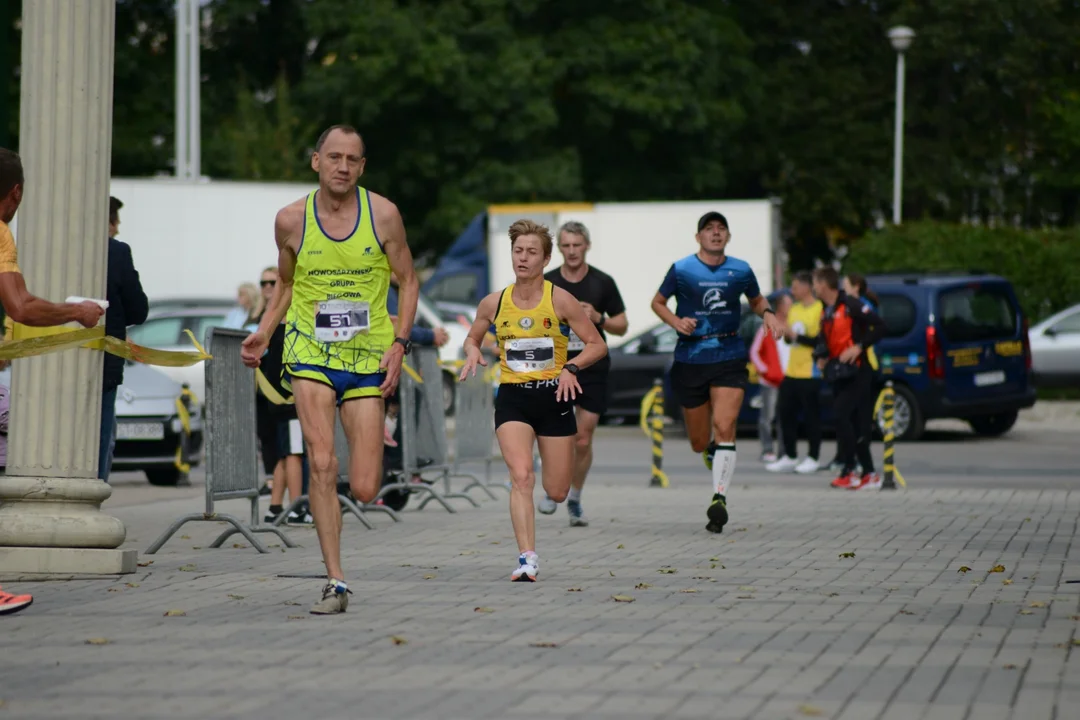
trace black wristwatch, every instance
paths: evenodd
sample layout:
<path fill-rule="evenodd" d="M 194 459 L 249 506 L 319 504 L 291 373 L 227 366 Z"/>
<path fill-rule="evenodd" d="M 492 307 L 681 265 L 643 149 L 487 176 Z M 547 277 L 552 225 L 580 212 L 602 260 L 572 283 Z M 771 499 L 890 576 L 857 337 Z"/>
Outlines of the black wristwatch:
<path fill-rule="evenodd" d="M 410 339 L 397 337 L 393 341 L 402 345 L 404 349 L 404 355 L 408 355 L 410 353 L 412 345 Z"/>
<path fill-rule="evenodd" d="M 771 313 L 775 315 L 775 311 L 771 308 L 767 308 L 762 312 L 762 316 L 763 318 L 766 313 Z"/>
<path fill-rule="evenodd" d="M 564 363 L 564 369 L 576 376 L 579 370 L 578 366 L 573 363 Z"/>

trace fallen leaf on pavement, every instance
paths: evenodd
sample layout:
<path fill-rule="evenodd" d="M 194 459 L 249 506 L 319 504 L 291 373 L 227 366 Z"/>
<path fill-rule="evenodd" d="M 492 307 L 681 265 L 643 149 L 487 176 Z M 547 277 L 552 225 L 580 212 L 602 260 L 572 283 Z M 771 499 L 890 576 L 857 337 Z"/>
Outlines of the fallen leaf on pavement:
<path fill-rule="evenodd" d="M 493 541 L 489 544 L 495 545 L 499 545 L 500 543 L 500 541 Z"/>
<path fill-rule="evenodd" d="M 530 643 L 530 647 L 543 648 L 556 648 L 558 647 L 557 643 L 553 642 L 533 642 L 535 643 Z"/>
<path fill-rule="evenodd" d="M 189 535 L 183 535 L 179 538 L 182 539 L 191 539 Z"/>
<path fill-rule="evenodd" d="M 634 597 L 623 595 L 613 595 L 612 599 L 617 602 L 630 603 L 635 601 Z"/>
<path fill-rule="evenodd" d="M 1003 581 L 1003 585 L 1009 585 L 1013 584 L 1013 580 L 1011 579 L 1004 579 Z"/>
<path fill-rule="evenodd" d="M 806 716 L 817 717 L 824 715 L 824 711 L 817 707 L 809 705 L 800 705 L 798 709 L 801 714 Z"/>
<path fill-rule="evenodd" d="M 491 608 L 487 607 L 476 607 L 473 612 L 482 613 L 492 613 L 496 611 Z"/>
<path fill-rule="evenodd" d="M 1004 664 L 1003 669 L 1011 670 L 1016 669 L 1017 666 L 1014 664 Z"/>
<path fill-rule="evenodd" d="M 436 574 L 424 574 L 423 579 L 427 580 L 436 578 Z"/>
<path fill-rule="evenodd" d="M 136 588 L 140 586 L 140 584 L 139 583 L 129 582 L 130 583 L 126 583 L 126 587 L 131 588 Z"/>
<path fill-rule="evenodd" d="M 119 588 L 112 587 L 114 588 L 108 588 L 108 592 L 112 593 L 116 592 L 120 592 L 122 590 Z"/>
<path fill-rule="evenodd" d="M 664 574 L 673 574 L 677 573 L 677 569 L 668 566 L 664 566 L 658 570 L 659 573 Z"/>
<path fill-rule="evenodd" d="M 642 582 L 643 583 L 636 584 L 635 589 L 647 589 L 652 587 L 652 585 L 651 584 Z"/>
<path fill-rule="evenodd" d="M 913 615 L 916 614 L 912 611 L 904 610 L 900 610 L 899 612 L 900 614 L 909 615 Z"/>
<path fill-rule="evenodd" d="M 692 580 L 693 579 L 700 580 L 710 580 L 713 578 L 706 576 L 693 576 Z"/>
<path fill-rule="evenodd" d="M 1034 601 L 1029 604 L 1029 607 L 1036 608 L 1042 608 L 1046 607 L 1046 603 L 1044 602 L 1038 601 Z"/>
<path fill-rule="evenodd" d="M 1070 619 L 1076 621 L 1080 621 L 1080 615 L 1074 615 L 1070 616 Z"/>
<path fill-rule="evenodd" d="M 171 617 L 186 616 L 186 612 L 182 610 L 172 609 L 165 612 L 163 616 L 167 617 Z"/>
<path fill-rule="evenodd" d="M 624 544 L 619 544 L 616 549 L 624 549 Z"/>
<path fill-rule="evenodd" d="M 398 646 L 406 644 L 408 641 L 404 637 L 400 636 L 391 636 L 391 640 L 393 644 Z"/>
<path fill-rule="evenodd" d="M 309 616 L 301 615 L 291 615 L 286 619 L 291 620 L 295 620 L 304 619 L 308 617 Z"/>
<path fill-rule="evenodd" d="M 461 556 L 467 556 L 476 555 L 478 551 L 474 550 L 465 550 L 460 553 Z"/>
<path fill-rule="evenodd" d="M 990 571 L 992 573 L 1000 573 L 1005 572 L 1005 566 L 998 564 L 993 567 Z"/>
<path fill-rule="evenodd" d="M 736 532 L 746 532 L 747 530 L 747 528 L 743 527 L 745 528 L 737 528 L 733 531 Z"/>
<path fill-rule="evenodd" d="M 153 559 L 148 561 L 139 562 L 138 561 L 137 566 L 142 567 L 146 567 L 154 563 Z"/>
<path fill-rule="evenodd" d="M 697 589 L 689 588 L 685 589 L 680 590 L 681 593 L 695 593 L 699 592 Z"/>
<path fill-rule="evenodd" d="M 245 596 L 236 594 L 229 594 L 226 596 L 230 599 L 237 600 L 241 600 L 245 598 Z"/>
<path fill-rule="evenodd" d="M 196 566 L 193 564 L 187 564 L 179 567 L 177 570 L 187 572 L 193 572 L 197 570 Z"/>
<path fill-rule="evenodd" d="M 1032 519 L 1030 517 L 1026 517 L 1025 519 L 1024 517 L 1024 522 L 1031 522 Z"/>
<path fill-rule="evenodd" d="M 580 592 L 582 591 L 581 588 L 569 588 L 568 587 L 567 592 Z"/>
<path fill-rule="evenodd" d="M 855 552 L 845 552 L 838 555 L 840 556 L 837 557 L 844 558 L 854 558 L 855 556 Z"/>
<path fill-rule="evenodd" d="M 709 558 L 710 562 L 719 562 L 719 558 L 717 557 L 713 557 Z"/>
<path fill-rule="evenodd" d="M 754 596 L 750 595 L 740 595 L 742 596 L 737 596 L 737 599 L 754 599 Z"/>
<path fill-rule="evenodd" d="M 614 572 L 609 570 L 609 574 L 611 577 L 615 577 L 615 576 Z"/>
<path fill-rule="evenodd" d="M 1073 639 L 1071 643 L 1075 646 L 1080 646 L 1080 639 Z"/>
<path fill-rule="evenodd" d="M 739 585 L 738 590 L 743 591 L 750 592 L 754 592 L 755 588 L 751 586 L 740 586 Z"/>
<path fill-rule="evenodd" d="M 97 637 L 99 638 L 90 638 L 85 641 L 85 644 L 92 645 L 103 645 L 110 644 L 111 641 L 106 638 Z"/>
<path fill-rule="evenodd" d="M 1031 615 L 1034 613 L 1030 610 L 1020 610 L 1019 613 L 1021 615 Z"/>
<path fill-rule="evenodd" d="M 236 549 L 242 549 L 247 547 L 247 545 L 242 543 L 235 543 L 231 546 Z"/>
<path fill-rule="evenodd" d="M 966 566 L 961 566 L 958 570 L 958 572 L 962 573 L 966 573 L 970 571 L 971 569 L 970 567 Z"/>
<path fill-rule="evenodd" d="M 300 606 L 301 604 L 302 603 L 291 601 L 285 601 L 283 604 L 287 606 Z"/>

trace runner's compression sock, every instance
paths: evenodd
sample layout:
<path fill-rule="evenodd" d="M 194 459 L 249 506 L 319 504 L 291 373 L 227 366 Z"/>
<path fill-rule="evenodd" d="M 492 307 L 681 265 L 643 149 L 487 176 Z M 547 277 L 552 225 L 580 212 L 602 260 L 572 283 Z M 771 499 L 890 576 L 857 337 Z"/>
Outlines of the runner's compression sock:
<path fill-rule="evenodd" d="M 726 495 L 727 488 L 734 475 L 736 463 L 736 450 L 734 444 L 718 444 L 714 453 L 712 469 L 714 491 L 720 495 Z"/>
<path fill-rule="evenodd" d="M 576 488 L 571 487 L 566 500 L 576 502 L 580 501 L 581 490 Z"/>

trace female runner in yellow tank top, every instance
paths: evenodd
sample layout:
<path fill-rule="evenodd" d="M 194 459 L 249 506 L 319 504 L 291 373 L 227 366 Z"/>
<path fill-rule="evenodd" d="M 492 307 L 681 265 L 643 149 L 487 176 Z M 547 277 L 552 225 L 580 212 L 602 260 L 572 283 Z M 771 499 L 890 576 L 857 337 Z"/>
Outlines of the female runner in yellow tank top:
<path fill-rule="evenodd" d="M 588 320 L 579 302 L 568 292 L 544 280 L 543 273 L 552 253 L 552 238 L 549 229 L 530 220 L 518 220 L 509 229 L 515 282 L 501 291 L 490 294 L 482 300 L 464 346 L 466 360 L 459 379 L 475 374 L 477 365 L 486 366 L 479 347 L 486 333 L 493 327 L 501 351 L 500 381 L 495 410 L 496 437 L 512 479 L 510 514 L 520 552 L 511 580 L 534 583 L 538 574 L 538 559 L 535 548 L 533 440 L 538 443 L 542 462 L 542 484 L 549 498 L 561 503 L 567 496 L 572 478 L 576 424 L 573 401 L 582 390 L 575 377 L 578 370 L 594 364 L 607 354 L 607 347 L 595 326 Z M 585 349 L 570 363 L 565 363 L 569 329 L 585 342 Z"/>

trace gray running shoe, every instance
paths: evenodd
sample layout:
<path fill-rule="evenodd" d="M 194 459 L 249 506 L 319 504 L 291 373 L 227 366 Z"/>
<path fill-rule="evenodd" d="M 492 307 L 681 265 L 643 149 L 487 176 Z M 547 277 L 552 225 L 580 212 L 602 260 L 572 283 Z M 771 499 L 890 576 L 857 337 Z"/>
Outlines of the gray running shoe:
<path fill-rule="evenodd" d="M 572 527 L 585 527 L 589 525 L 588 520 L 584 517 L 580 501 L 568 500 L 567 505 L 569 516 L 569 525 Z"/>
<path fill-rule="evenodd" d="M 550 515 L 555 513 L 557 509 L 557 503 L 545 494 L 538 504 L 537 508 L 539 512 L 546 515 Z"/>
<path fill-rule="evenodd" d="M 323 589 L 322 599 L 311 607 L 310 614 L 325 615 L 343 613 L 345 612 L 348 604 L 348 595 L 352 593 L 348 588 L 330 581 Z"/>

